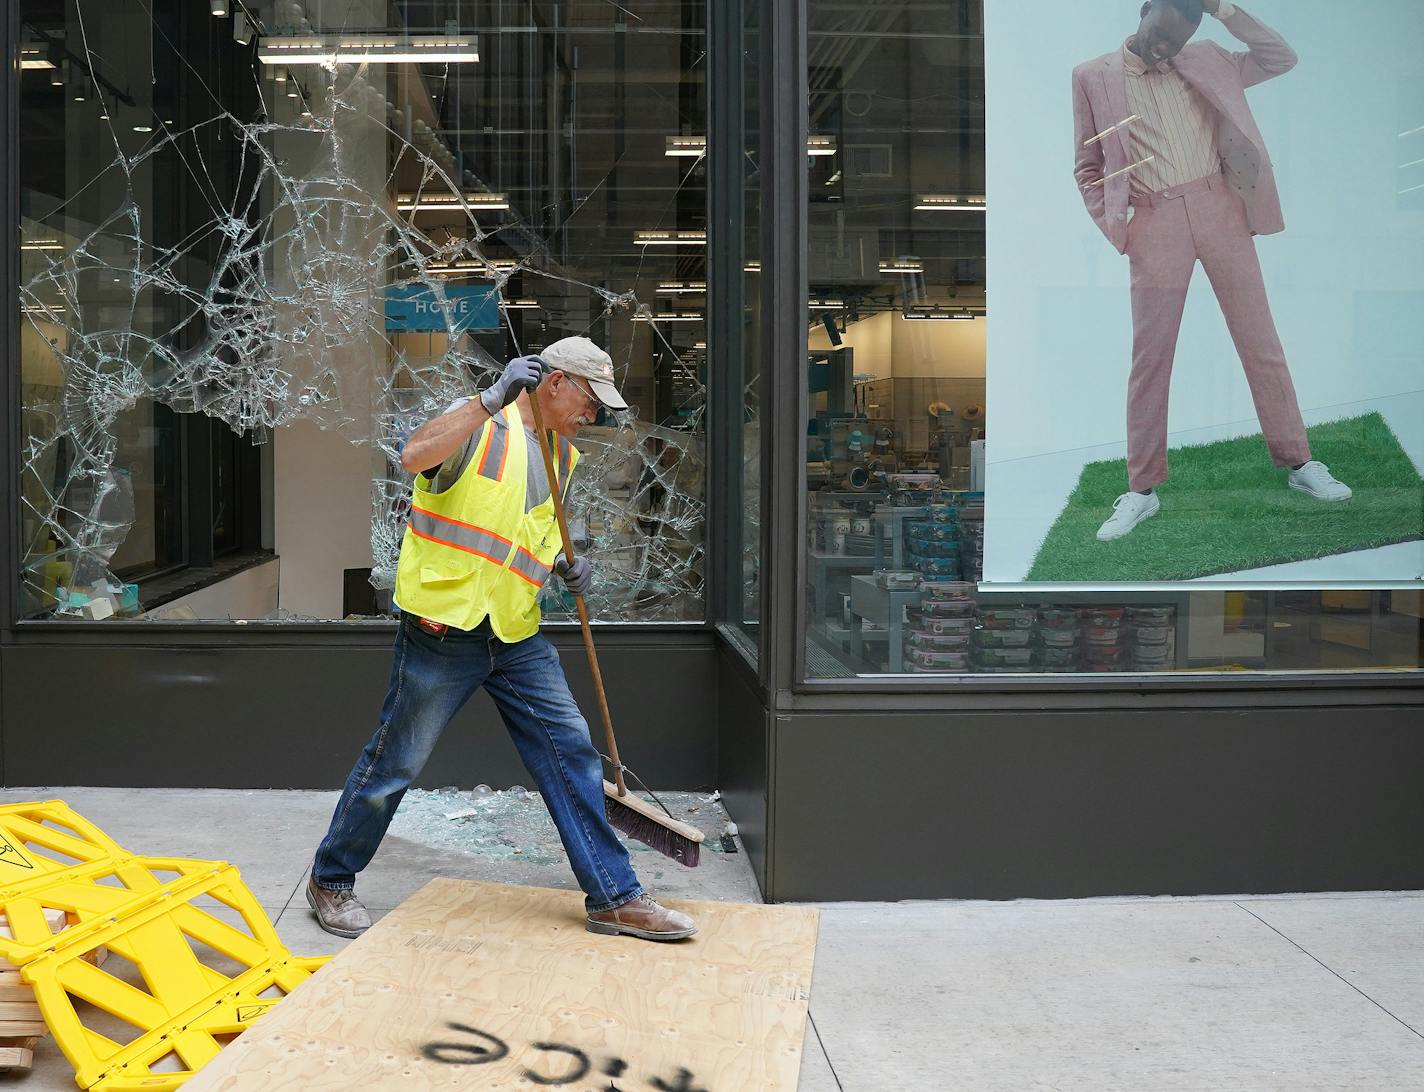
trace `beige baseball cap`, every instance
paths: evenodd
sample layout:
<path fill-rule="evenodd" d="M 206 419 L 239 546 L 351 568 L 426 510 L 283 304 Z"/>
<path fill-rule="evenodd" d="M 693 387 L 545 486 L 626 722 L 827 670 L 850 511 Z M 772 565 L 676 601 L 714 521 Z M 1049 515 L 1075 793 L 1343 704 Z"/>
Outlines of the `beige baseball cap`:
<path fill-rule="evenodd" d="M 549 368 L 586 379 L 593 393 L 605 407 L 611 410 L 626 410 L 628 406 L 616 387 L 611 357 L 587 337 L 578 336 L 559 340 L 541 351 L 538 355 Z"/>

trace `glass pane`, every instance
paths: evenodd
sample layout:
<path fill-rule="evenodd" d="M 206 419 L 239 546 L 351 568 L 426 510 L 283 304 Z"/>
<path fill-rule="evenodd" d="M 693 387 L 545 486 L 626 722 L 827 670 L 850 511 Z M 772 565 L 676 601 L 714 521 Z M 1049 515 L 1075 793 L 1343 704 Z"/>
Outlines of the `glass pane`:
<path fill-rule="evenodd" d="M 1004 298 L 1048 301 L 1028 331 L 1018 310 L 988 334 L 986 217 L 1000 207 L 993 184 L 986 189 L 984 31 L 979 0 L 861 6 L 811 0 L 808 51 L 811 123 L 807 388 L 809 393 L 806 665 L 809 678 L 1192 671 L 1330 671 L 1421 667 L 1420 593 L 1418 588 L 1234 590 L 1161 577 L 1148 586 L 1098 588 L 1096 541 L 1066 551 L 1053 588 L 986 584 L 986 510 L 1003 526 L 1033 523 L 1039 543 L 1065 504 L 1047 470 L 1019 467 L 1020 492 L 1008 488 L 1009 470 L 984 477 L 991 418 L 1005 448 L 1033 441 L 1052 425 L 1079 437 L 1095 435 L 1120 405 L 1121 381 L 1106 402 L 1066 351 L 1101 329 L 1081 317 L 1102 291 L 1108 257 L 1067 263 L 1095 240 L 1048 264 L 1029 246 L 995 258 L 995 275 L 1019 282 L 995 291 L 996 310 Z M 1009 124 L 1067 125 L 1069 70 L 1043 75 L 1058 44 L 1053 34 L 1033 46 L 1043 61 L 1024 65 L 1016 14 L 998 32 L 1017 43 L 1000 63 L 1029 98 L 1048 87 L 1042 105 L 1014 108 Z M 1023 192 L 1063 188 L 1025 165 L 1052 143 L 1047 134 L 1004 149 L 1000 172 L 988 176 Z M 1418 520 L 1424 496 L 1407 488 L 1394 494 L 1405 516 Z M 1032 202 L 1020 199 L 1008 219 L 1038 222 Z M 990 536 L 991 563 L 1003 563 L 1004 539 Z M 1192 520 L 1211 515 L 1210 505 L 1192 509 Z M 1061 19 L 1076 22 L 1082 13 L 1064 7 Z M 1066 198 L 1082 203 L 1070 179 Z"/>
<path fill-rule="evenodd" d="M 571 518 L 578 547 L 592 554 L 599 576 L 589 605 L 601 621 L 699 621 L 703 616 L 705 456 L 705 297 L 674 294 L 669 285 L 705 283 L 705 171 L 676 142 L 706 137 L 705 5 L 671 0 L 632 7 L 593 0 L 295 4 L 280 0 L 228 5 L 24 1 L 22 11 L 23 322 L 25 614 L 30 617 L 330 619 L 386 616 L 410 492 L 397 452 L 412 428 L 488 383 L 507 360 L 576 334 L 607 350 L 631 412 L 583 430 Z M 546 617 L 569 618 L 573 603 L 554 585 L 545 591 Z"/>
<path fill-rule="evenodd" d="M 740 628 L 750 642 L 759 647 L 762 585 L 761 507 L 762 485 L 760 390 L 761 288 L 760 208 L 761 192 L 758 164 L 760 156 L 760 40 L 756 4 L 746 4 L 742 52 L 744 111 L 742 161 L 744 170 L 743 241 L 741 260 L 745 317 L 741 352 L 743 401 L 740 535 L 735 540 L 741 555 Z"/>

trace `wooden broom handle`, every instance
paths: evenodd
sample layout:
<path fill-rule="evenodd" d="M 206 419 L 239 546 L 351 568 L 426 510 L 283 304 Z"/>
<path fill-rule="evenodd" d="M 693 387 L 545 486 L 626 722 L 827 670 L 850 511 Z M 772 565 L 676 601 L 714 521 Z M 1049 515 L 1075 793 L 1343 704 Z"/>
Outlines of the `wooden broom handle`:
<path fill-rule="evenodd" d="M 585 648 L 594 683 L 619 797 L 628 795 L 620 760 L 610 711 L 595 647 L 585 600 L 582 595 L 576 595 L 575 599 Z M 572 538 L 569 531 L 562 496 L 563 483 L 557 480 L 553 458 L 539 408 L 537 390 L 529 391 L 528 398 L 550 489 L 563 546 L 563 552 L 567 563 L 571 565 L 575 559 Z"/>

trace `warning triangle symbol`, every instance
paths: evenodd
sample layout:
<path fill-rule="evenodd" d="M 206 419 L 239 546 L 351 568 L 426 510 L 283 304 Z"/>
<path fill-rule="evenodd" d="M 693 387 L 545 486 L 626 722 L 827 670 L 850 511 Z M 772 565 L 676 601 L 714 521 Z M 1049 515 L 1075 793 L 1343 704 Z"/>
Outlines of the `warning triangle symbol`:
<path fill-rule="evenodd" d="M 0 833 L 0 862 L 32 870 L 35 866 L 28 861 L 20 849 L 10 842 L 4 835 Z"/>
<path fill-rule="evenodd" d="M 236 1019 L 240 1022 L 245 1023 L 255 1019 L 271 1008 L 275 1001 L 268 1001 L 244 1006 L 237 1006 L 236 1011 Z"/>

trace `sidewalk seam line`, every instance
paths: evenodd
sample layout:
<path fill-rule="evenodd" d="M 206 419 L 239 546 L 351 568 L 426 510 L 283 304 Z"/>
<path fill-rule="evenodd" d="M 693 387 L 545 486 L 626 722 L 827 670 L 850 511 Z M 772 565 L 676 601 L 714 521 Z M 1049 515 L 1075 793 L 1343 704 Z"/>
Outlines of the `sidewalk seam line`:
<path fill-rule="evenodd" d="M 1237 902 L 1236 905 L 1265 926 L 1270 929 L 1364 998 L 1417 1037 L 1424 1039 L 1424 1034 L 1393 1013 L 1368 994 L 1325 963 L 1279 929 Z"/>
<path fill-rule="evenodd" d="M 304 871 L 297 881 L 273 923 L 274 928 L 279 924 L 282 917 L 290 906 L 298 891 L 302 887 L 303 881 L 307 879 L 308 871 Z"/>
<path fill-rule="evenodd" d="M 815 1034 L 819 1046 L 835 1081 L 837 1089 L 844 1092 L 844 1088 L 825 1047 L 821 1035 L 808 1006 L 808 1020 Z"/>

